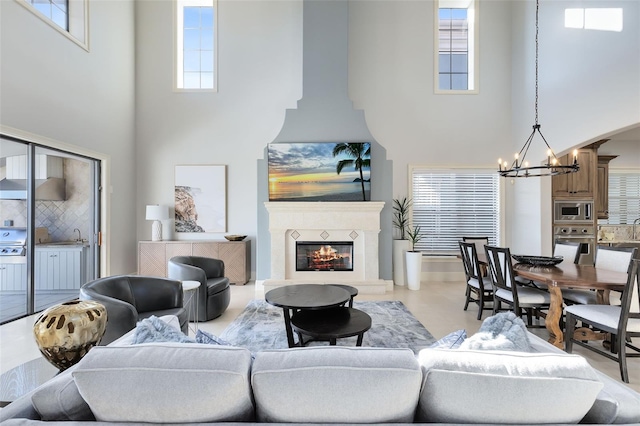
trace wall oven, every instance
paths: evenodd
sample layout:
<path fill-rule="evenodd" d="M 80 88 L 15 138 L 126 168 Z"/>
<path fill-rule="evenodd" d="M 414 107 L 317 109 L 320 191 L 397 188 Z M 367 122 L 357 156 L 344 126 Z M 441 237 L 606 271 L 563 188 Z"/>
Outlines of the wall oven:
<path fill-rule="evenodd" d="M 554 226 L 554 242 L 565 242 L 578 243 L 580 244 L 579 251 L 579 264 L 594 265 L 596 240 L 595 235 L 595 227 L 583 225 L 584 226 Z"/>
<path fill-rule="evenodd" d="M 593 223 L 593 201 L 554 201 L 554 223 L 575 223 L 579 222 L 588 223 Z"/>

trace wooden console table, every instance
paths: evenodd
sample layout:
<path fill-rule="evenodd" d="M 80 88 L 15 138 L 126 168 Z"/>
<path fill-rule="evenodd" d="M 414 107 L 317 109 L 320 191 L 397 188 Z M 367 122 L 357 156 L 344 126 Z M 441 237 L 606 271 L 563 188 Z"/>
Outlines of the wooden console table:
<path fill-rule="evenodd" d="M 250 280 L 251 272 L 251 264 L 250 260 L 251 248 L 250 240 L 238 241 L 211 241 L 200 240 L 196 241 L 138 241 L 138 274 L 152 276 L 167 277 L 167 270 L 168 260 L 174 256 L 199 256 L 215 258 L 223 261 L 225 266 L 225 274 L 233 285 L 243 285 Z"/>

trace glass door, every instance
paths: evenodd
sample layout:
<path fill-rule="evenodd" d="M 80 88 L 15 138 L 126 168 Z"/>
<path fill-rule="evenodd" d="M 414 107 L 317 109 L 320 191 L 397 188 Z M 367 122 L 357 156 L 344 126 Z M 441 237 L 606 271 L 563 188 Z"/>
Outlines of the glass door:
<path fill-rule="evenodd" d="M 100 268 L 100 169 L 98 160 L 71 153 L 0 135 L 0 226 L 6 226 L 10 229 L 22 229 L 26 234 L 23 256 L 0 256 L 0 323 L 36 313 L 56 304 L 77 298 L 83 284 L 98 277 Z"/>
<path fill-rule="evenodd" d="M 34 265 L 33 270 L 35 291 L 34 296 L 36 312 L 58 303 L 77 298 L 82 285 L 96 277 L 94 265 L 97 246 L 95 228 L 95 199 L 94 170 L 96 161 L 69 153 L 36 146 L 34 153 L 36 181 L 34 220 Z"/>
<path fill-rule="evenodd" d="M 27 263 L 26 250 L 18 254 L 11 247 L 19 247 L 22 243 L 14 240 L 25 237 L 27 224 L 27 179 L 27 153 L 28 145 L 17 141 L 0 138 L 0 243 L 2 247 L 2 254 L 0 258 L 0 323 L 26 315 L 28 311 L 28 295 Z"/>

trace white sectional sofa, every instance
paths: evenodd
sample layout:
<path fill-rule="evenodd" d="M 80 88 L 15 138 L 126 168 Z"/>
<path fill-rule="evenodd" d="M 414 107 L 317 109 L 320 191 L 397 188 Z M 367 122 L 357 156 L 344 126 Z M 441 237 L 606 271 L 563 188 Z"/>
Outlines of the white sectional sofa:
<path fill-rule="evenodd" d="M 247 349 L 190 343 L 152 343 L 129 345 L 130 333 L 108 346 L 93 348 L 80 363 L 0 410 L 2 425 L 93 425 L 99 422 L 132 424 L 145 423 L 284 423 L 299 424 L 404 423 L 569 424 L 573 423 L 640 424 L 640 394 L 591 368 L 583 357 L 562 352 L 530 333 L 532 353 L 451 349 L 425 349 L 417 356 L 409 349 L 350 347 L 316 347 L 269 350 L 252 355 Z"/>

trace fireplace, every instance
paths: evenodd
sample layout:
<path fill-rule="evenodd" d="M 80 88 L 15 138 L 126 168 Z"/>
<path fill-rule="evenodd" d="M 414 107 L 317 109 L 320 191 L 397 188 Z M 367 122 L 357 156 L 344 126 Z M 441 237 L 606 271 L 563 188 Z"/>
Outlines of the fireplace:
<path fill-rule="evenodd" d="M 296 271 L 325 271 L 329 272 L 334 271 L 353 271 L 353 242 L 346 241 L 342 242 L 333 242 L 329 243 L 323 242 L 316 242 L 296 241 Z"/>
<path fill-rule="evenodd" d="M 379 250 L 380 214 L 385 202 L 372 201 L 368 202 L 264 202 L 269 215 L 270 246 L 271 262 L 271 277 L 264 282 L 265 291 L 284 285 L 295 284 L 344 284 L 356 287 L 361 294 L 384 294 L 387 290 L 393 288 L 393 282 L 381 279 L 379 275 Z M 304 257 L 305 268 L 300 269 L 300 246 L 317 250 L 324 246 L 330 246 L 343 256 L 349 258 L 351 265 L 342 269 L 328 266 L 309 268 L 307 262 L 306 251 Z"/>

